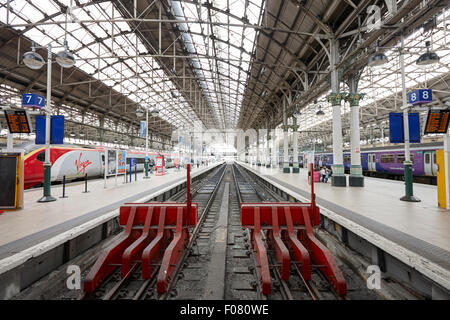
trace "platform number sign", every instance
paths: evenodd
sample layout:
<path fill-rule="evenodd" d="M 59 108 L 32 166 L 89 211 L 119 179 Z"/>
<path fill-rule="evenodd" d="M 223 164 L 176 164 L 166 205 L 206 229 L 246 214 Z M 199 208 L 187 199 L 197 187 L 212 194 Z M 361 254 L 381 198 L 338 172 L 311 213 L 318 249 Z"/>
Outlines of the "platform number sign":
<path fill-rule="evenodd" d="M 430 89 L 421 89 L 410 92 L 408 95 L 408 102 L 413 105 L 429 103 L 432 102 L 432 90 Z"/>
<path fill-rule="evenodd" d="M 45 99 L 44 97 L 37 94 L 23 94 L 22 97 L 22 106 L 25 107 L 41 108 L 45 106 Z"/>

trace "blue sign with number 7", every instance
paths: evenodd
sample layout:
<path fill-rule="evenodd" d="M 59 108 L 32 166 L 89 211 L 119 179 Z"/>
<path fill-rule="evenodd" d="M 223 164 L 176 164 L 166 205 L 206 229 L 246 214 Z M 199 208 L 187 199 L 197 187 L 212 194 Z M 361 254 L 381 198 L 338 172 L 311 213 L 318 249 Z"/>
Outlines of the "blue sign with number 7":
<path fill-rule="evenodd" d="M 44 97 L 37 94 L 22 94 L 22 106 L 24 107 L 28 107 L 41 108 L 45 106 L 45 99 Z"/>
<path fill-rule="evenodd" d="M 410 92 L 408 95 L 408 100 L 409 104 L 415 105 L 418 104 L 422 104 L 432 102 L 432 90 L 430 89 L 421 89 Z"/>

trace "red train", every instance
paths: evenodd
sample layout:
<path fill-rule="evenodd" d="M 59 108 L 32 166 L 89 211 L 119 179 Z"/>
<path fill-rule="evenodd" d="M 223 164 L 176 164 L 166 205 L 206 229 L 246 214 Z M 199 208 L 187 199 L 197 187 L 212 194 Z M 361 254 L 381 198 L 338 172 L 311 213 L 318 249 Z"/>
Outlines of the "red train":
<path fill-rule="evenodd" d="M 62 181 L 64 175 L 68 181 L 81 178 L 88 174 L 88 177 L 100 177 L 104 175 L 105 165 L 105 147 L 86 148 L 74 145 L 59 145 L 57 146 L 51 146 L 50 153 L 50 160 L 52 164 L 51 177 L 51 181 Z M 37 145 L 33 143 L 25 143 L 21 146 L 16 146 L 17 148 L 25 150 L 24 177 L 25 189 L 41 184 L 43 180 L 43 164 L 45 157 L 45 146 Z M 137 171 L 142 171 L 144 167 L 146 153 L 143 151 L 127 150 L 127 158 L 137 158 Z M 166 153 L 161 153 L 149 152 L 149 158 L 154 158 L 157 156 L 164 156 L 166 168 L 173 167 L 175 162 L 178 162 L 178 155 Z"/>

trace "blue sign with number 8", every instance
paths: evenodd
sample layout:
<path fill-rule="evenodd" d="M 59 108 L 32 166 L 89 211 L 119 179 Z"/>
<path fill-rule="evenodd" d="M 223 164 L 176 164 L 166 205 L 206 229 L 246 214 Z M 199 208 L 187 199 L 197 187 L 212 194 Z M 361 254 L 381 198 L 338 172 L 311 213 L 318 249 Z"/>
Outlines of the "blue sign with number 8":
<path fill-rule="evenodd" d="M 428 103 L 432 102 L 432 90 L 430 89 L 421 89 L 410 92 L 408 95 L 408 100 L 409 104 L 415 105 L 420 104 Z"/>

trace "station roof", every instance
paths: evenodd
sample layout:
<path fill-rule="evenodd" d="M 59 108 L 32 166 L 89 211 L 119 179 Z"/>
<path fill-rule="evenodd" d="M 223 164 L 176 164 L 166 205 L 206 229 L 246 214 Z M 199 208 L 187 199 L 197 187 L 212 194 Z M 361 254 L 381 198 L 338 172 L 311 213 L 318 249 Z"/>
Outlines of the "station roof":
<path fill-rule="evenodd" d="M 407 88 L 430 86 L 435 89 L 436 104 L 446 105 L 449 99 L 448 4 L 442 0 L 412 0 L 398 1 L 398 10 L 390 13 L 385 1 L 359 0 L 332 1 L 328 0 L 153 0 L 92 0 L 11 0 L 0 3 L 0 55 L 1 101 L 19 105 L 18 93 L 36 91 L 45 92 L 46 70 L 30 70 L 20 61 L 23 53 L 30 50 L 32 41 L 41 46 L 62 47 L 65 39 L 78 62 L 69 70 L 53 65 L 52 87 L 54 108 L 68 117 L 70 125 L 67 130 L 91 130 L 93 135 L 99 126 L 107 128 L 111 139 L 117 139 L 117 132 L 136 137 L 140 121 L 135 114 L 136 109 L 158 107 L 159 114 L 151 116 L 149 127 L 159 141 L 166 141 L 175 128 L 191 129 L 195 121 L 201 121 L 204 127 L 222 129 L 275 127 L 282 122 L 281 97 L 291 92 L 292 102 L 288 107 L 289 117 L 299 111 L 298 119 L 302 130 L 318 131 L 325 135 L 330 127 L 331 109 L 324 99 L 329 90 L 330 65 L 327 54 L 331 38 L 339 38 L 341 61 L 339 65 L 343 92 L 349 75 L 359 74 L 361 78 L 359 89 L 367 95 L 361 104 L 361 122 L 376 123 L 390 111 L 399 109 L 399 74 L 397 46 L 402 33 L 406 38 Z M 424 42 L 431 39 L 433 50 L 442 58 L 439 65 L 425 72 L 414 67 L 415 56 L 424 50 Z M 375 51 L 374 44 L 377 40 L 390 59 L 388 66 L 378 70 L 365 69 L 368 56 Z M 380 6 L 383 28 L 366 29 L 371 4 Z M 326 114 L 321 118 L 314 114 L 320 106 Z M 45 58 L 47 53 L 45 48 L 36 50 Z M 344 105 L 344 122 L 349 108 Z"/>

